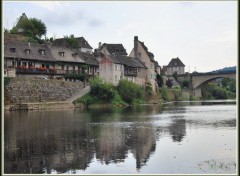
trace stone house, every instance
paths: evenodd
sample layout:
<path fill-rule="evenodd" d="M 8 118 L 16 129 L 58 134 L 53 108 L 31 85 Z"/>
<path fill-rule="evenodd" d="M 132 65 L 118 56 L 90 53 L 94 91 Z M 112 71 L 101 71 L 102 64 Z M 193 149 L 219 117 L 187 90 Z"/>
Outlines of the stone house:
<path fill-rule="evenodd" d="M 24 77 L 45 77 L 52 78 L 63 79 L 65 74 L 72 73 L 81 73 L 82 65 L 87 65 L 89 75 L 97 75 L 98 67 L 98 63 L 94 56 L 90 54 L 86 53 L 79 52 L 70 48 L 66 47 L 55 46 L 51 46 L 47 44 L 36 44 L 27 42 L 23 42 L 9 39 L 4 41 L 4 75 L 6 76 L 13 77 L 17 76 Z"/>
<path fill-rule="evenodd" d="M 154 59 L 154 54 L 148 51 L 148 49 L 145 45 L 144 42 L 139 41 L 137 36 L 135 36 L 134 39 L 134 47 L 129 55 L 131 57 L 139 58 L 147 68 L 147 76 L 146 83 L 149 83 L 151 86 L 154 92 L 156 92 L 157 86 L 157 84 L 155 80 L 156 78 L 156 69 L 160 74 L 160 67 L 156 62 Z M 157 70 L 156 68 L 157 66 Z"/>
<path fill-rule="evenodd" d="M 129 57 L 125 55 L 110 55 L 105 46 L 101 51 L 100 53 L 99 70 L 99 75 L 107 82 L 111 83 L 116 86 L 117 85 L 118 85 L 120 80 L 125 79 L 126 79 L 140 85 L 145 85 L 146 79 L 146 68 L 144 64 L 138 59 L 137 58 Z"/>
<path fill-rule="evenodd" d="M 175 72 L 179 75 L 181 74 L 185 74 L 185 66 L 179 58 L 177 57 L 178 58 L 173 58 L 166 67 L 165 65 L 164 68 L 165 75 L 169 76 L 174 74 Z"/>

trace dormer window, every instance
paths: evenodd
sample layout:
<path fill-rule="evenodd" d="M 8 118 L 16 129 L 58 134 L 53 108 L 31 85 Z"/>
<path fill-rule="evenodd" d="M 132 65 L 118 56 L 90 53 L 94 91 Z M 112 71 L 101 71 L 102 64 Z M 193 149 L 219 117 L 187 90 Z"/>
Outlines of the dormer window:
<path fill-rule="evenodd" d="M 16 53 L 16 48 L 10 48 L 10 52 L 12 53 Z"/>
<path fill-rule="evenodd" d="M 174 65 L 177 66 L 177 62 L 175 62 Z"/>
<path fill-rule="evenodd" d="M 26 54 L 30 54 L 30 50 L 29 49 L 25 49 L 25 52 Z"/>
<path fill-rule="evenodd" d="M 63 57 L 64 56 L 64 52 L 59 52 L 59 55 Z"/>
<path fill-rule="evenodd" d="M 39 50 L 39 51 L 41 55 L 45 55 L 45 50 Z"/>

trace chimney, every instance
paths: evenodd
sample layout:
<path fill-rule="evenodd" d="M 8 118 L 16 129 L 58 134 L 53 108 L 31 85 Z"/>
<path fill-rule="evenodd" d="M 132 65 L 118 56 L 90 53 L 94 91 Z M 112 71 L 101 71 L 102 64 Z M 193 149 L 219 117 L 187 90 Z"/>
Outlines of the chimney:
<path fill-rule="evenodd" d="M 134 57 L 137 58 L 138 56 L 138 36 L 135 36 L 134 39 Z"/>
<path fill-rule="evenodd" d="M 100 50 L 101 44 L 101 42 L 99 42 L 98 50 L 99 48 Z"/>

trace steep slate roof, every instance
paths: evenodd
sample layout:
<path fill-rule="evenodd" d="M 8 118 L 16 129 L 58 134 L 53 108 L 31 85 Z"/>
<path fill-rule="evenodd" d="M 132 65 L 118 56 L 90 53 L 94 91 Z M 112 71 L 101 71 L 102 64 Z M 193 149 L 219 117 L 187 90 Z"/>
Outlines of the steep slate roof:
<path fill-rule="evenodd" d="M 9 41 L 4 41 L 4 57 L 13 57 L 18 58 L 31 60 L 46 61 L 57 61 L 52 56 L 48 46 L 45 44 L 37 44 L 33 43 L 23 42 L 8 40 Z M 15 48 L 16 50 L 15 54 L 14 52 L 13 54 L 10 50 L 10 48 Z M 39 50 L 45 50 L 45 55 L 40 54 Z M 26 49 L 30 50 L 30 54 L 28 54 L 26 53 Z"/>
<path fill-rule="evenodd" d="M 156 60 L 155 63 L 155 67 L 160 67 L 160 66 Z"/>
<path fill-rule="evenodd" d="M 85 37 L 79 37 L 74 39 L 77 39 L 78 43 L 78 48 L 84 48 L 93 49 L 89 44 L 84 38 Z M 59 38 L 54 40 L 52 45 L 54 46 L 69 47 L 70 47 L 68 43 L 67 43 L 65 38 Z"/>
<path fill-rule="evenodd" d="M 55 39 L 52 44 L 52 46 L 66 47 L 69 48 L 70 46 L 69 45 L 64 38 L 58 38 L 60 39 Z"/>
<path fill-rule="evenodd" d="M 25 13 L 21 13 L 23 14 L 20 16 L 16 25 L 17 28 L 18 26 L 22 20 L 23 20 L 27 19 L 28 21 L 28 18 Z"/>
<path fill-rule="evenodd" d="M 169 62 L 168 67 L 172 67 L 185 66 L 179 58 L 177 57 L 178 58 L 174 58 Z M 175 65 L 175 63 L 176 63 L 176 64 Z"/>
<path fill-rule="evenodd" d="M 154 58 L 154 54 L 148 51 L 148 49 L 145 45 L 144 42 L 139 41 L 142 46 L 149 57 L 152 62 L 155 62 Z"/>
<path fill-rule="evenodd" d="M 108 58 L 111 59 L 112 62 L 116 64 L 120 64 L 125 65 L 130 67 L 141 68 L 147 68 L 139 59 L 132 57 L 127 56 L 123 56 L 117 55 L 118 56 L 111 55 L 107 55 Z"/>
<path fill-rule="evenodd" d="M 83 38 L 85 37 L 80 37 L 76 38 L 78 41 L 78 46 L 82 48 L 94 49 L 89 45 L 89 43 Z"/>
<path fill-rule="evenodd" d="M 85 61 L 80 57 L 79 56 L 76 52 L 72 51 L 70 48 L 62 47 L 54 46 L 50 48 L 51 53 L 54 58 L 58 61 L 65 62 L 81 63 L 85 63 Z M 64 52 L 64 56 L 62 56 L 61 57 L 60 52 Z"/>
<path fill-rule="evenodd" d="M 131 67 L 146 68 L 146 66 L 138 59 L 133 57 L 123 56 L 115 56 L 120 62 L 121 63 L 124 65 Z"/>
<path fill-rule="evenodd" d="M 107 49 L 110 54 L 121 55 L 128 55 L 125 48 L 124 48 L 122 44 L 109 44 L 105 43 L 101 46 L 100 51 L 105 45 Z"/>
<path fill-rule="evenodd" d="M 95 58 L 92 54 L 81 52 L 77 52 L 79 56 L 80 57 L 84 60 L 86 64 L 98 66 L 99 64 L 99 63 L 96 58 L 96 56 Z"/>

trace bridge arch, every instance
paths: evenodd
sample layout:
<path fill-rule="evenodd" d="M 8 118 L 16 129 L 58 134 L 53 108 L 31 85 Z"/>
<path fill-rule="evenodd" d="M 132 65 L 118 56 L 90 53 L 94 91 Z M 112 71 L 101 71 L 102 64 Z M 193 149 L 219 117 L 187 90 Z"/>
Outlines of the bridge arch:
<path fill-rule="evenodd" d="M 192 75 L 192 84 L 193 92 L 194 96 L 199 97 L 201 97 L 201 87 L 204 83 L 220 78 L 232 78 L 236 79 L 236 73 L 232 73 L 228 74 L 206 74 Z"/>

